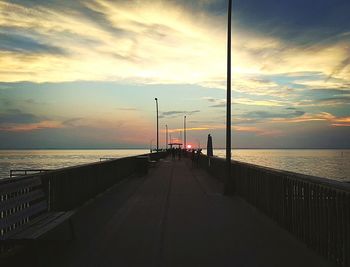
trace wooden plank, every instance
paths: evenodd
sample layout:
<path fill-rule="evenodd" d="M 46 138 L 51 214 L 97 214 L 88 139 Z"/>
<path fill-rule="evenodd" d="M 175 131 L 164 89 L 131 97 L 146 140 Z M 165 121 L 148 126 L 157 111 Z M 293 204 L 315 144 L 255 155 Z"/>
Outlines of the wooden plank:
<path fill-rule="evenodd" d="M 39 221 L 33 225 L 24 229 L 24 231 L 22 231 L 10 237 L 11 240 L 33 240 L 38 239 L 42 236 L 56 227 L 70 218 L 74 213 L 75 212 L 72 211 L 68 212 L 58 212 L 48 213 L 51 214 L 44 219 Z"/>
<path fill-rule="evenodd" d="M 6 228 L 17 223 L 23 219 L 24 218 L 33 216 L 39 213 L 47 210 L 47 203 L 46 201 L 42 201 L 40 202 L 35 204 L 29 207 L 22 210 L 0 219 L 0 228 Z"/>
<path fill-rule="evenodd" d="M 40 226 L 31 229 L 31 233 L 29 232 L 26 233 L 29 235 L 24 236 L 23 234 L 21 237 L 22 240 L 29 239 L 40 239 L 41 236 L 52 230 L 69 219 L 73 214 L 73 212 L 67 212 L 65 213 L 64 213 L 59 216 L 57 216 L 51 220 L 46 221 L 45 224 L 41 224 Z"/>
<path fill-rule="evenodd" d="M 4 234 L 1 238 L 4 239 L 9 239 L 10 237 L 15 235 L 23 231 L 28 228 L 29 228 L 33 225 L 41 221 L 41 220 L 45 220 L 46 217 L 49 217 L 53 215 L 49 213 L 43 213 L 43 214 L 37 217 L 32 219 L 28 222 L 22 225 L 17 227 L 17 228 L 12 230 L 5 233 Z"/>
<path fill-rule="evenodd" d="M 25 225 L 17 232 L 9 237 L 10 240 L 17 240 L 34 239 L 29 237 L 34 235 L 36 231 L 40 232 L 43 227 L 53 221 L 62 216 L 65 212 L 50 212 L 42 215 L 32 223 L 29 225 Z"/>
<path fill-rule="evenodd" d="M 28 192 L 14 197 L 1 202 L 0 203 L 0 212 L 3 211 L 9 210 L 9 209 L 17 207 L 21 205 L 21 204 L 28 203 L 32 201 L 40 199 L 45 197 L 45 193 L 41 190 L 39 189 L 37 190 Z"/>
<path fill-rule="evenodd" d="M 0 194 L 9 194 L 13 192 L 16 192 L 27 187 L 34 187 L 39 186 L 43 183 L 41 183 L 41 178 L 39 177 L 32 177 L 34 178 L 24 179 L 20 179 L 12 181 L 9 181 L 5 183 L 0 183 Z"/>

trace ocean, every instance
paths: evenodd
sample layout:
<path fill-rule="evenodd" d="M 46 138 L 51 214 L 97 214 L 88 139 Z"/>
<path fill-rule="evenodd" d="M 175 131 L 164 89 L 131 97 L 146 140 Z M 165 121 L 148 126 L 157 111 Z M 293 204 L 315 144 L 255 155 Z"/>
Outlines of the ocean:
<path fill-rule="evenodd" d="M 278 169 L 311 175 L 346 182 L 350 182 L 350 149 L 337 150 L 327 149 L 232 149 L 232 158 L 236 160 Z M 148 153 L 149 149 L 115 149 L 113 150 L 0 150 L 0 178 L 8 178 L 11 169 L 54 169 L 100 161 L 100 158 L 117 158 Z M 225 157 L 225 149 L 214 149 L 214 155 L 220 157 Z"/>

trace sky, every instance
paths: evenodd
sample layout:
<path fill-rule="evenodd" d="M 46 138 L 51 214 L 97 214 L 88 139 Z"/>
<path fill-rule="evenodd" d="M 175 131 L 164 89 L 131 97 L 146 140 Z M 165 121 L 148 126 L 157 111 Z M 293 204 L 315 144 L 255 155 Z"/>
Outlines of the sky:
<path fill-rule="evenodd" d="M 156 144 L 156 128 L 155 97 L 159 99 L 160 148 L 165 146 L 165 124 L 173 141 L 181 141 L 184 115 L 187 117 L 187 144 L 205 147 L 208 133 L 212 134 L 214 147 L 225 147 L 227 2 L 223 0 L 200 0 L 196 1 L 176 0 L 79 0 L 18 0 L 0 1 L 0 149 L 43 148 L 148 148 Z M 232 20 L 232 147 L 237 148 L 350 148 L 350 19 L 350 0 L 293 0 L 234 0 Z"/>

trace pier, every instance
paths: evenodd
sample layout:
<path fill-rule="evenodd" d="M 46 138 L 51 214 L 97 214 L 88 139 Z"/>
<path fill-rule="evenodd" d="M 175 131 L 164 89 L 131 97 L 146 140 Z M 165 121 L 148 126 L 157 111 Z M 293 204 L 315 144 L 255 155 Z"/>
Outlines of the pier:
<path fill-rule="evenodd" d="M 1 263 L 11 266 L 19 266 L 24 263 L 28 266 L 250 266 L 287 266 L 341 266 L 348 267 L 350 251 L 350 185 L 313 177 L 232 161 L 231 195 L 223 195 L 226 182 L 224 167 L 226 160 L 202 155 L 196 163 L 187 158 L 173 160 L 164 153 L 153 153 L 150 158 L 146 155 L 106 161 L 18 178 L 7 179 L 0 184 L 2 216 L 1 220 L 2 250 Z M 54 220 L 47 223 L 47 233 L 38 226 L 25 231 L 20 230 L 34 219 L 29 216 L 22 218 L 20 223 L 5 227 L 7 218 L 19 217 L 26 208 L 23 201 L 28 200 L 25 196 L 35 188 L 36 192 L 42 186 L 48 208 L 41 213 L 65 216 L 60 222 Z M 28 180 L 39 177 L 41 182 L 30 188 Z M 9 203 L 19 203 L 18 207 L 4 212 Z M 14 194 L 14 183 L 23 187 Z M 21 233 L 34 238 L 20 239 Z M 6 193 L 6 188 L 11 188 L 11 193 Z M 13 230 L 17 239 L 11 238 Z M 27 207 L 32 206 L 29 200 Z"/>

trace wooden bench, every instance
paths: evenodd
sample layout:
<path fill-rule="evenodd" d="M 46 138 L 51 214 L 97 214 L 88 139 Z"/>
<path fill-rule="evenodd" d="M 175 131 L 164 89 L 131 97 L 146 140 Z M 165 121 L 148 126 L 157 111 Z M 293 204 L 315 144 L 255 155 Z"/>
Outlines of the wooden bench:
<path fill-rule="evenodd" d="M 73 236 L 73 230 L 69 219 L 73 215 L 73 211 L 65 212 L 50 212 L 48 206 L 48 198 L 43 186 L 41 178 L 37 176 L 22 178 L 16 178 L 0 180 L 0 241 L 14 242 L 19 241 L 40 240 L 38 239 L 50 240 L 54 239 L 63 240 Z M 67 222 L 70 233 L 63 235 L 60 234 L 58 238 L 51 234 L 50 232 L 62 224 Z"/>

